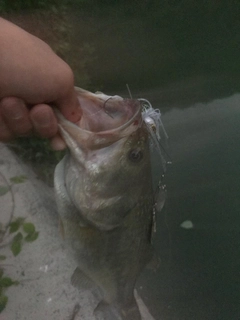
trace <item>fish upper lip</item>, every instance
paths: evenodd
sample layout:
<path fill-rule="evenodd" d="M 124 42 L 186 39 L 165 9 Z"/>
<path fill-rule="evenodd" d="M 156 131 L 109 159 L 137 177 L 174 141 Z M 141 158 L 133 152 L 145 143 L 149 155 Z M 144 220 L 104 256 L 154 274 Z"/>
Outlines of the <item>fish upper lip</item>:
<path fill-rule="evenodd" d="M 101 134 L 105 135 L 103 134 L 113 133 L 117 131 L 122 131 L 138 118 L 141 114 L 141 105 L 139 105 L 139 109 L 137 111 L 128 121 L 121 125 L 115 128 L 107 130 L 97 131 L 95 132 L 90 130 L 84 129 L 79 125 L 80 120 L 74 123 L 68 120 L 61 114 L 59 110 L 55 109 L 54 108 L 54 112 L 60 125 L 63 124 L 67 125 L 68 126 L 74 126 L 76 129 L 76 127 L 81 131 L 92 133 Z M 139 127 L 140 126 L 142 122 L 140 120 L 140 123 L 135 127 Z"/>
<path fill-rule="evenodd" d="M 61 112 L 57 108 L 53 108 L 54 112 L 59 124 L 64 126 L 65 130 L 69 127 L 73 127 L 78 130 L 87 133 L 97 134 L 101 135 L 114 134 L 118 132 L 122 132 L 126 128 L 132 123 L 139 117 L 141 121 L 135 123 L 136 129 L 142 125 L 142 119 L 141 114 L 142 108 L 140 100 L 136 99 L 124 99 L 118 96 L 112 96 L 98 97 L 97 95 L 80 88 L 75 88 L 79 94 L 79 98 L 84 100 L 80 104 L 82 111 L 81 117 L 77 122 L 73 122 L 65 118 Z M 116 111 L 120 111 L 123 103 L 126 110 L 131 110 L 131 117 L 127 118 L 125 122 L 118 121 L 114 127 L 114 123 L 110 123 L 111 128 L 107 130 L 107 123 L 106 125 L 106 129 L 94 130 L 94 123 L 97 127 L 99 123 L 104 123 L 107 118 L 101 118 L 101 114 L 98 120 L 98 113 L 102 111 L 106 113 L 114 121 L 114 115 L 113 117 L 109 110 L 105 110 L 105 105 L 109 100 L 113 100 L 113 104 L 116 103 Z M 93 128 L 92 130 L 82 127 L 81 120 L 85 120 L 88 125 Z M 96 116 L 96 118 L 92 121 L 91 117 L 93 117 Z M 91 113 L 91 108 L 92 106 L 93 113 Z M 119 119 L 117 115 L 116 121 Z M 102 99 L 106 97 L 105 101 Z M 84 108 L 84 102 L 86 103 Z M 123 109 L 123 115 L 125 110 Z M 103 106 L 101 107 L 102 102 Z M 89 106 L 86 105 L 89 104 Z"/>
<path fill-rule="evenodd" d="M 107 98 L 111 97 L 104 94 L 96 94 L 86 91 L 80 89 L 79 94 L 80 103 L 82 110 L 82 119 L 76 123 L 71 122 L 64 117 L 59 110 L 55 109 L 54 110 L 58 123 L 60 133 L 63 139 L 72 152 L 76 152 L 76 150 L 98 149 L 108 146 L 117 141 L 137 131 L 142 124 L 142 107 L 141 102 L 137 99 L 124 99 L 119 96 L 114 96 L 110 99 Z M 104 111 L 104 101 L 108 101 L 111 100 L 111 104 L 106 109 L 115 117 L 109 117 Z"/>

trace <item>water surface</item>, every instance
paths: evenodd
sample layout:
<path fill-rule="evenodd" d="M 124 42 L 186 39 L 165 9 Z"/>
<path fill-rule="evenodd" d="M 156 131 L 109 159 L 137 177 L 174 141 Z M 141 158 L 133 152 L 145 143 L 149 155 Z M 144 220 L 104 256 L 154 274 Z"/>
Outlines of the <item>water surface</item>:
<path fill-rule="evenodd" d="M 172 320 L 209 319 L 232 319 L 236 320 L 240 318 L 240 220 L 239 210 L 240 204 L 239 192 L 240 170 L 239 132 L 240 124 L 240 95 L 236 94 L 228 98 L 216 100 L 206 104 L 199 103 L 185 109 L 173 109 L 165 113 L 163 119 L 170 138 L 171 151 L 173 163 L 166 175 L 168 190 L 168 199 L 165 210 L 158 217 L 158 229 L 155 241 L 156 250 L 161 258 L 161 265 L 155 274 L 147 270 L 141 278 L 140 285 L 150 309 L 157 319 Z M 184 229 L 179 225 L 186 220 L 192 222 L 194 228 Z"/>

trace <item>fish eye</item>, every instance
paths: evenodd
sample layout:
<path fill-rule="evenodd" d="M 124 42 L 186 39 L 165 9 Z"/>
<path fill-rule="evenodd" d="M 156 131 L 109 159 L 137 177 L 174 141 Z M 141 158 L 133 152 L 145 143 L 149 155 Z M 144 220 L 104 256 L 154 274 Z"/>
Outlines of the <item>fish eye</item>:
<path fill-rule="evenodd" d="M 140 148 L 136 148 L 132 150 L 130 150 L 130 153 L 129 151 L 128 156 L 129 160 L 130 160 L 135 163 L 138 163 L 143 157 L 143 153 L 141 149 Z"/>

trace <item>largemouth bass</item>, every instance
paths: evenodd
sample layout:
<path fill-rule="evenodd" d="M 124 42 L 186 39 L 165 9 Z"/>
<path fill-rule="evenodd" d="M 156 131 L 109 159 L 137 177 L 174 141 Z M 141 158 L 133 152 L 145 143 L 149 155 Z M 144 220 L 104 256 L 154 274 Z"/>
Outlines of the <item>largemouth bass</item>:
<path fill-rule="evenodd" d="M 152 185 L 148 127 L 142 116 L 142 104 L 141 100 L 125 99 L 118 96 L 108 96 L 102 93 L 95 94 L 78 88 L 78 94 L 83 116 L 77 124 L 70 123 L 58 112 L 59 126 L 60 132 L 70 151 L 57 166 L 55 173 L 55 182 L 56 200 L 61 221 L 62 231 L 72 253 L 75 257 L 78 267 L 73 274 L 72 283 L 83 288 L 93 288 L 97 286 L 101 293 L 101 300 L 94 312 L 97 319 L 115 320 L 140 320 L 141 316 L 133 294 L 136 280 L 146 264 L 150 261 L 153 252 L 151 244 L 153 221 L 154 194 Z"/>

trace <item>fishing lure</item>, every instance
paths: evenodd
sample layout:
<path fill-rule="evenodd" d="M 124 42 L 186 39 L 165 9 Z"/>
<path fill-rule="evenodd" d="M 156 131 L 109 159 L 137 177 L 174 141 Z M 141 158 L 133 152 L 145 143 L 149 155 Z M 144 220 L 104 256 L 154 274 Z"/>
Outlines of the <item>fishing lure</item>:
<path fill-rule="evenodd" d="M 161 136 L 161 132 L 165 141 L 169 138 L 163 124 L 161 120 L 161 114 L 159 109 L 153 109 L 152 105 L 151 104 L 148 100 L 142 98 L 137 100 L 141 101 L 140 102 L 142 106 L 142 118 L 146 125 L 151 138 L 151 140 L 154 146 L 158 152 L 160 156 L 164 172 L 166 171 L 166 166 L 168 162 L 164 156 L 162 151 L 170 158 L 163 145 L 161 142 L 162 137 Z"/>

